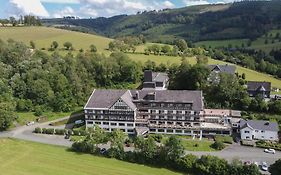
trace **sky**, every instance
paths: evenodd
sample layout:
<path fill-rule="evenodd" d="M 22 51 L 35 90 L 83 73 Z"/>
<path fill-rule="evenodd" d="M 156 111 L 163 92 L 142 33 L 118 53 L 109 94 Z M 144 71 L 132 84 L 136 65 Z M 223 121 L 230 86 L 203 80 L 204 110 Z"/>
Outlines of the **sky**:
<path fill-rule="evenodd" d="M 223 3 L 229 3 L 235 0 L 0 0 L 0 18 L 7 18 L 11 16 L 17 17 L 21 15 L 28 15 L 28 14 L 46 18 L 59 18 L 65 16 L 77 16 L 81 18 L 86 18 L 93 17 L 91 18 L 102 17 L 108 17 L 123 14 L 134 14 L 139 11 L 152 10 L 156 10 L 168 8 L 176 8 L 194 5 L 206 4 Z"/>

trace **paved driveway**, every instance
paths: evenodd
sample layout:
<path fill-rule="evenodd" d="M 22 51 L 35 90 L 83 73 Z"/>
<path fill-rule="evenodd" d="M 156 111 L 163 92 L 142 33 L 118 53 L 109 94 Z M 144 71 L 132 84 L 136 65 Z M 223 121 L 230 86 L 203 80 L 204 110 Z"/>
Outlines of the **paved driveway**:
<path fill-rule="evenodd" d="M 24 140 L 37 142 L 47 144 L 57 145 L 61 146 L 65 146 L 70 147 L 72 143 L 68 140 L 64 139 L 64 137 L 62 136 L 52 135 L 38 134 L 34 134 L 33 132 L 36 127 L 46 128 L 50 128 L 53 126 L 49 126 L 49 125 L 51 122 L 45 122 L 47 123 L 36 123 L 35 125 L 29 126 L 23 126 L 15 128 L 10 131 L 0 132 L 0 137 L 7 137 L 20 139 Z M 70 117 L 66 117 L 64 118 L 59 119 L 52 121 L 53 122 L 63 120 L 68 118 Z M 62 126 L 58 126 L 58 127 L 52 127 L 54 128 L 62 128 Z"/>
<path fill-rule="evenodd" d="M 195 152 L 189 151 L 185 152 L 188 153 L 193 154 L 198 156 L 205 155 L 211 155 L 220 157 L 225 159 L 230 162 L 234 159 L 238 159 L 243 161 L 262 162 L 266 161 L 269 165 L 274 163 L 277 160 L 281 158 L 281 153 L 280 151 L 276 151 L 276 154 L 269 154 L 264 152 L 264 149 L 251 147 L 243 146 L 242 146 L 238 144 L 234 144 L 221 151 L 213 152 Z"/>

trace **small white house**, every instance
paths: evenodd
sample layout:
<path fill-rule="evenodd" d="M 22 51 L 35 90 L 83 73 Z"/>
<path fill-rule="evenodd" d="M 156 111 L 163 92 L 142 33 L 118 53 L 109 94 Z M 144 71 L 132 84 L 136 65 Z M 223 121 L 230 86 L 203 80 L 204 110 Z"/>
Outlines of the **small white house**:
<path fill-rule="evenodd" d="M 241 120 L 240 123 L 240 131 L 241 139 L 244 140 L 263 140 L 278 141 L 278 134 L 279 128 L 277 123 L 276 122 L 272 122 L 259 120 L 252 120 L 244 121 L 246 120 Z"/>

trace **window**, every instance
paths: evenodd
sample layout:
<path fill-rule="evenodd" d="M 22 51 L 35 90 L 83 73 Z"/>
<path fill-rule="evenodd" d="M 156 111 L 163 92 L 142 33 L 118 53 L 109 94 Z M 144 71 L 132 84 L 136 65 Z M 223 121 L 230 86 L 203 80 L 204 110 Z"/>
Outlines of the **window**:
<path fill-rule="evenodd" d="M 167 133 L 173 133 L 173 130 L 171 129 L 167 129 Z"/>
<path fill-rule="evenodd" d="M 135 130 L 129 129 L 128 128 L 127 132 L 133 133 L 134 131 Z"/>
<path fill-rule="evenodd" d="M 176 130 L 176 133 L 182 133 L 182 130 Z"/>
<path fill-rule="evenodd" d="M 150 129 L 150 132 L 156 132 L 156 129 Z"/>
<path fill-rule="evenodd" d="M 93 123 L 93 121 L 87 121 L 87 125 L 88 124 L 92 125 Z"/>
<path fill-rule="evenodd" d="M 103 125 L 109 125 L 109 122 L 103 122 Z"/>
<path fill-rule="evenodd" d="M 100 122 L 96 122 L 94 123 L 100 125 L 102 123 Z"/>
<path fill-rule="evenodd" d="M 164 129 L 158 129 L 158 132 L 164 132 Z"/>
<path fill-rule="evenodd" d="M 119 123 L 119 126 L 125 126 L 125 123 Z"/>
<path fill-rule="evenodd" d="M 117 123 L 112 123 L 109 125 L 113 126 L 117 126 Z"/>
<path fill-rule="evenodd" d="M 251 133 L 248 131 L 244 131 L 244 133 Z"/>
<path fill-rule="evenodd" d="M 133 124 L 128 123 L 127 126 L 129 127 L 133 127 Z"/>

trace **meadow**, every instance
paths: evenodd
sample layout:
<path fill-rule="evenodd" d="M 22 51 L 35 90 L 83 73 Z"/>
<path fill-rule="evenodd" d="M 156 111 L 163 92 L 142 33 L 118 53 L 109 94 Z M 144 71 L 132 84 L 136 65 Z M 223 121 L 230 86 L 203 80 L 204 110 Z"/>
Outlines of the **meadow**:
<path fill-rule="evenodd" d="M 78 53 L 80 49 L 88 50 L 90 45 L 93 44 L 97 46 L 98 52 L 106 55 L 110 55 L 110 51 L 107 50 L 109 42 L 113 40 L 102 36 L 99 36 L 76 32 L 53 28 L 45 27 L 9 27 L 5 28 L 0 28 L 0 39 L 4 40 L 12 39 L 23 42 L 28 45 L 31 40 L 35 42 L 37 50 L 44 48 L 47 53 L 51 54 L 52 52 L 47 51 L 53 41 L 57 41 L 59 44 L 60 53 L 65 55 L 68 51 L 63 50 L 63 42 L 70 41 L 73 45 L 75 49 L 74 54 Z M 168 65 L 181 63 L 181 57 L 164 56 L 156 55 L 149 55 L 128 53 L 128 55 L 133 61 L 144 63 L 149 60 L 153 61 L 157 64 L 163 63 Z M 270 81 L 273 87 L 281 88 L 281 81 L 267 74 L 261 73 L 239 66 L 237 66 L 237 71 L 239 74 L 246 73 L 246 80 L 259 81 Z M 230 43 L 226 41 L 213 41 L 209 43 L 214 47 L 221 45 L 226 45 L 226 46 Z M 208 64 L 229 64 L 222 61 L 211 59 L 209 58 Z M 138 46 L 136 52 L 142 52 L 148 46 L 153 43 L 148 43 L 144 45 Z M 236 44 L 240 44 L 248 40 L 231 40 L 230 45 L 231 43 L 234 47 Z M 195 64 L 197 60 L 193 57 L 189 57 L 191 58 L 187 58 L 190 64 Z M 271 31 L 273 37 L 280 30 Z M 268 35 L 270 36 L 270 32 Z M 258 46 L 258 44 L 255 45 Z"/>
<path fill-rule="evenodd" d="M 62 147 L 42 144 L 31 142 L 12 139 L 0 139 L 0 174 L 13 175 L 83 175 L 133 175 L 180 175 L 176 173 L 163 168 L 157 168 L 141 165 L 129 163 L 113 159 L 111 159 L 94 156 L 87 154 L 80 154 L 68 151 L 66 147 Z"/>
<path fill-rule="evenodd" d="M 277 33 L 279 33 L 281 34 L 281 30 L 271 30 L 266 34 L 254 40 L 249 48 L 255 49 L 258 50 L 262 50 L 268 53 L 273 49 L 281 49 L 281 36 L 280 34 L 280 38 L 275 38 Z M 248 39 L 232 39 L 230 40 L 223 40 L 205 41 L 201 41 L 194 44 L 197 46 L 204 46 L 213 48 L 220 47 L 227 47 L 230 45 L 233 47 L 237 46 L 241 47 L 243 43 L 247 48 Z M 268 43 L 266 45 L 266 41 L 267 39 Z"/>

